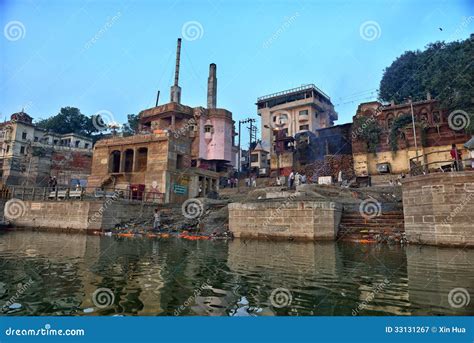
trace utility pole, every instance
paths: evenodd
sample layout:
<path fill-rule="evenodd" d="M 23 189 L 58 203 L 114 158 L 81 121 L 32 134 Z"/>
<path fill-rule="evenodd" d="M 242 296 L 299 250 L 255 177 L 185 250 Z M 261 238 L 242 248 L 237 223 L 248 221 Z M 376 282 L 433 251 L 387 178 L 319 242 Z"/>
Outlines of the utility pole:
<path fill-rule="evenodd" d="M 241 164 L 241 125 L 243 124 L 250 123 L 251 127 L 253 122 L 255 122 L 255 119 L 251 118 L 248 118 L 244 120 L 239 120 L 238 139 L 238 164 L 237 168 L 238 172 L 238 178 L 237 176 L 238 182 L 238 187 L 239 189 L 240 181 L 239 183 L 240 178 Z M 253 139 L 251 138 L 252 134 L 251 134 L 250 139 Z M 250 153 L 250 148 L 249 151 Z M 251 132 L 251 128 L 250 131 Z"/>
<path fill-rule="evenodd" d="M 413 106 L 413 102 L 411 97 L 409 97 L 411 111 L 412 121 L 413 131 L 414 137 L 414 141 L 416 152 L 416 158 L 417 164 L 418 166 L 419 159 L 417 143 L 416 130 L 415 124 L 415 120 Z"/>

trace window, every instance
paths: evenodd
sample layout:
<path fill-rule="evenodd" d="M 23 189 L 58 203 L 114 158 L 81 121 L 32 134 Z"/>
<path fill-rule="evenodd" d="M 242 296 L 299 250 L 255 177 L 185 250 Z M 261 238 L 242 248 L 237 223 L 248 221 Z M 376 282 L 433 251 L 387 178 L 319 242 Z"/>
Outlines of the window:
<path fill-rule="evenodd" d="M 34 137 L 34 142 L 38 142 L 39 138 L 38 137 Z"/>
<path fill-rule="evenodd" d="M 441 119 L 440 112 L 436 111 L 437 112 L 433 112 L 432 117 L 433 115 L 433 121 L 436 125 L 437 124 L 441 123 Z"/>
<path fill-rule="evenodd" d="M 300 112 L 299 110 L 299 115 L 302 116 L 307 116 L 308 114 L 308 110 L 301 110 Z"/>
<path fill-rule="evenodd" d="M 211 133 L 212 131 L 212 126 L 208 125 L 207 124 L 204 128 L 204 131 L 207 133 Z"/>
<path fill-rule="evenodd" d="M 7 154 L 9 152 L 10 148 L 9 144 L 8 146 L 7 144 L 6 150 Z"/>
<path fill-rule="evenodd" d="M 176 165 L 176 169 L 182 169 L 183 167 L 183 155 L 177 154 Z"/>
<path fill-rule="evenodd" d="M 273 118 L 273 122 L 276 122 L 277 117 L 275 116 L 273 116 L 272 120 Z"/>
<path fill-rule="evenodd" d="M 25 147 L 23 146 L 20 147 L 20 152 L 21 154 L 25 154 Z"/>
<path fill-rule="evenodd" d="M 309 125 L 301 125 L 299 128 L 300 131 L 305 130 L 309 130 Z"/>
<path fill-rule="evenodd" d="M 251 160 L 252 164 L 254 162 L 258 162 L 258 154 L 251 154 Z"/>
<path fill-rule="evenodd" d="M 78 148 L 80 143 L 79 139 L 78 141 L 77 139 L 75 142 L 75 147 Z"/>
<path fill-rule="evenodd" d="M 53 144 L 56 145 L 58 144 L 58 140 L 56 138 L 54 141 L 53 139 Z"/>
<path fill-rule="evenodd" d="M 85 143 L 84 146 L 85 149 L 88 149 L 89 147 L 89 143 Z"/>
<path fill-rule="evenodd" d="M 22 135 L 22 139 L 25 140 L 27 139 L 27 132 L 23 132 Z"/>

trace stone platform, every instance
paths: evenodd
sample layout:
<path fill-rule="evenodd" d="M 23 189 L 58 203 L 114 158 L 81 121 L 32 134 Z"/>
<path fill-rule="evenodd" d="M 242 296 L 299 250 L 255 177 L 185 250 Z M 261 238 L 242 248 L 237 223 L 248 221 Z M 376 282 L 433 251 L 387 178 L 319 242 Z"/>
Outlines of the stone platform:
<path fill-rule="evenodd" d="M 249 203 L 233 203 L 229 204 L 229 228 L 235 237 L 263 238 L 268 237 L 286 239 L 313 240 L 335 240 L 341 216 L 342 207 L 339 203 L 327 201 L 299 200 L 284 199 L 268 199 Z"/>

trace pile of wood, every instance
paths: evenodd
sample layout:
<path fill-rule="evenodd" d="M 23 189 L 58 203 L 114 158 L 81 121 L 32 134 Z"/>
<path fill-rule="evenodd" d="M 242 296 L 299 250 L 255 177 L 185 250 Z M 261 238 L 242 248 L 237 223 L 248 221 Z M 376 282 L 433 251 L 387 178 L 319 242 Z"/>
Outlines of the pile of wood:
<path fill-rule="evenodd" d="M 334 180 L 337 180 L 339 171 L 342 171 L 342 178 L 345 180 L 351 180 L 355 176 L 354 172 L 353 163 L 353 159 L 352 155 L 326 155 L 324 160 L 316 161 L 303 167 L 302 170 L 310 180 L 317 180 L 318 177 L 323 176 L 332 176 Z"/>

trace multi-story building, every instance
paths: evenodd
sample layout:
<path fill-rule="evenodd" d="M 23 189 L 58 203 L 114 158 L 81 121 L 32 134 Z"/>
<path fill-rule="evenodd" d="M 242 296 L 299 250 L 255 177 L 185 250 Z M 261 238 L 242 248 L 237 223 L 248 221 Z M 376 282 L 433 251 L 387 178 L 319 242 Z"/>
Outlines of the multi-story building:
<path fill-rule="evenodd" d="M 294 137 L 301 132 L 315 132 L 319 129 L 333 126 L 334 121 L 337 120 L 338 116 L 330 99 L 327 95 L 313 84 L 311 84 L 264 96 L 257 99 L 257 106 L 258 114 L 261 118 L 261 126 L 262 148 L 266 151 L 270 152 L 271 163 L 270 170 L 277 170 L 284 175 L 288 174 L 291 169 L 295 167 L 294 164 L 293 154 L 295 146 Z"/>
<path fill-rule="evenodd" d="M 315 130 L 332 126 L 338 116 L 330 99 L 327 95 L 313 84 L 303 86 L 260 97 L 257 100 L 257 106 L 258 114 L 261 118 L 262 147 L 269 152 L 272 148 L 275 134 L 271 131 L 276 128 L 283 130 L 287 136 L 294 137 L 298 132 L 305 131 L 315 132 Z"/>
<path fill-rule="evenodd" d="M 73 182 L 83 184 L 90 172 L 92 156 L 92 147 L 93 143 L 91 139 L 74 133 L 60 134 L 48 131 L 33 124 L 32 117 L 23 111 L 12 114 L 9 121 L 0 124 L 0 151 L 1 177 L 3 184 L 14 185 L 43 186 L 47 184 L 50 176 L 56 176 L 59 184 L 69 185 Z"/>

